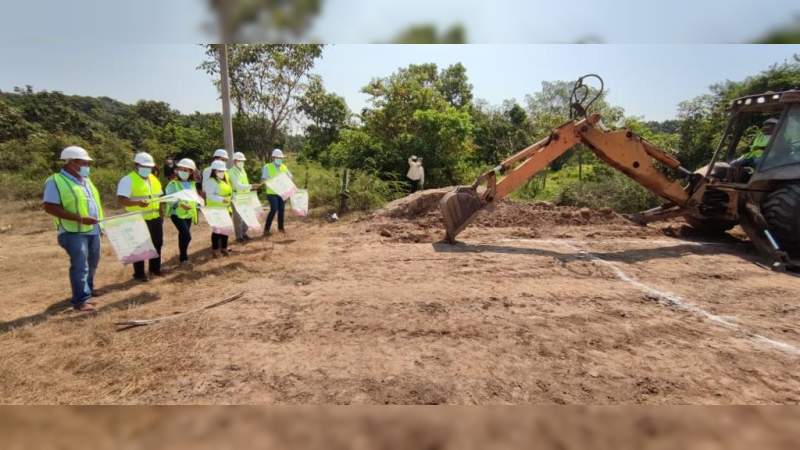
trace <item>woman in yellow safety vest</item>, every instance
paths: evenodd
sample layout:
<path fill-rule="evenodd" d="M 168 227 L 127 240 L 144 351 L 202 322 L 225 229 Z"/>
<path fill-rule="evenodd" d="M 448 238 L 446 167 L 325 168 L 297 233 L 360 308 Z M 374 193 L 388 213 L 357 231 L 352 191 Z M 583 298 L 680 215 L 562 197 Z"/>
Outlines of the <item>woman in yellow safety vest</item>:
<path fill-rule="evenodd" d="M 230 215 L 231 207 L 231 203 L 233 191 L 227 175 L 227 168 L 225 162 L 217 160 L 212 162 L 211 169 L 208 179 L 203 182 L 203 189 L 206 194 L 206 203 L 208 207 L 226 207 Z M 216 258 L 220 253 L 224 256 L 228 256 L 229 252 L 227 248 L 228 240 L 228 236 L 220 233 L 212 232 L 211 238 L 212 248 L 212 256 Z"/>
<path fill-rule="evenodd" d="M 197 224 L 198 219 L 197 206 L 196 202 L 181 200 L 168 203 L 167 210 L 167 214 L 170 218 L 178 231 L 179 253 L 179 264 L 182 266 L 188 264 L 188 247 L 191 240 L 191 228 L 192 224 Z M 195 163 L 191 159 L 183 158 L 177 164 L 175 170 L 176 177 L 169 182 L 166 188 L 166 196 L 184 190 L 191 191 L 194 195 L 198 195 L 193 178 L 196 167 Z"/>

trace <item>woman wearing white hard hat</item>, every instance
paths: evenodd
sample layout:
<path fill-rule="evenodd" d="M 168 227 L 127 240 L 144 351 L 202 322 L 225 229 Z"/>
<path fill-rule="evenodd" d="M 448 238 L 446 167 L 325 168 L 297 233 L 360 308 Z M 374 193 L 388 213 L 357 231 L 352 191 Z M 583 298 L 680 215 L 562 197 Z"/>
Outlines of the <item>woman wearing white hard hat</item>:
<path fill-rule="evenodd" d="M 227 165 L 228 157 L 229 159 L 228 152 L 224 149 L 218 149 L 214 151 L 213 156 L 212 163 L 215 161 L 221 161 Z M 212 169 L 210 166 L 204 169 L 202 173 L 202 180 L 204 184 L 207 179 L 208 180 Z"/>
<path fill-rule="evenodd" d="M 152 242 L 159 256 L 149 260 L 149 275 L 154 276 L 161 276 L 161 248 L 163 244 L 163 206 L 157 199 L 163 195 L 161 183 L 153 173 L 156 163 L 151 155 L 142 151 L 134 156 L 135 170 L 123 177 L 118 184 L 117 193 L 118 202 L 129 212 L 141 212 L 149 231 Z M 146 282 L 149 278 L 145 271 L 145 264 L 143 260 L 133 264 L 134 272 L 134 279 Z"/>
<path fill-rule="evenodd" d="M 179 254 L 179 264 L 182 266 L 188 263 L 188 247 L 191 240 L 191 228 L 192 224 L 197 224 L 198 218 L 197 207 L 197 203 L 183 200 L 167 203 L 167 214 L 175 226 L 178 232 Z M 197 195 L 197 191 L 194 181 L 194 172 L 196 172 L 196 166 L 192 159 L 184 158 L 179 161 L 175 168 L 175 174 L 176 178 L 170 181 L 166 188 L 166 194 L 169 195 L 183 190 L 187 190 Z"/>
<path fill-rule="evenodd" d="M 248 193 L 253 189 L 257 189 L 260 184 L 250 184 L 249 179 L 244 166 L 246 159 L 245 155 L 241 152 L 235 152 L 233 155 L 234 165 L 228 170 L 228 178 L 232 186 L 234 195 Z M 234 227 L 237 242 L 243 242 L 250 239 L 247 235 L 247 225 L 243 220 L 234 207 L 233 215 Z"/>
<path fill-rule="evenodd" d="M 289 178 L 293 177 L 287 166 L 283 161 L 284 157 L 282 150 L 277 148 L 272 151 L 271 158 L 271 162 L 264 165 L 262 169 L 262 181 L 265 185 L 267 197 L 270 204 L 270 211 L 267 217 L 265 225 L 264 234 L 268 236 L 271 235 L 271 229 L 272 221 L 277 213 L 278 218 L 278 231 L 282 233 L 285 232 L 284 227 L 284 219 L 285 203 L 284 199 L 269 187 L 266 183 L 270 179 L 274 178 L 283 173 L 285 173 Z"/>
<path fill-rule="evenodd" d="M 228 213 L 230 213 L 233 190 L 228 180 L 226 163 L 222 161 L 215 161 L 211 163 L 209 177 L 203 184 L 203 189 L 206 194 L 206 204 L 210 207 L 227 207 Z M 227 248 L 228 240 L 228 236 L 220 233 L 216 233 L 212 231 L 211 239 L 212 247 L 212 256 L 216 258 L 220 253 L 224 256 L 228 256 L 229 252 Z"/>
<path fill-rule="evenodd" d="M 75 146 L 69 146 L 62 151 L 60 157 L 64 164 L 60 172 L 49 177 L 45 184 L 42 206 L 45 212 L 53 216 L 58 235 L 58 243 L 70 257 L 69 276 L 72 294 L 71 303 L 74 309 L 81 312 L 91 312 L 95 310 L 92 298 L 98 296 L 93 284 L 94 275 L 100 259 L 100 231 L 97 220 L 103 220 L 103 210 L 99 193 L 89 177 L 91 159 L 85 149 Z"/>

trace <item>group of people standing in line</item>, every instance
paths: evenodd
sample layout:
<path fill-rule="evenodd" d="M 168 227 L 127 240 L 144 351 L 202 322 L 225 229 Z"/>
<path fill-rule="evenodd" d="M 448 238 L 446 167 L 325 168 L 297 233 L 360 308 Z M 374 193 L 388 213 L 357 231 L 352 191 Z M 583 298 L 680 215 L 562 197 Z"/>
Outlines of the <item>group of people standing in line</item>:
<path fill-rule="evenodd" d="M 168 216 L 178 231 L 179 264 L 184 267 L 189 262 L 188 247 L 192 239 L 191 228 L 198 220 L 198 204 L 187 200 L 160 202 L 159 197 L 187 189 L 204 198 L 208 207 L 226 207 L 233 217 L 235 235 L 238 242 L 248 242 L 247 226 L 232 206 L 234 195 L 255 190 L 264 184 L 270 207 L 264 229 L 264 235 L 270 235 L 273 221 L 277 214 L 279 232 L 284 233 L 285 201 L 265 183 L 281 174 L 292 175 L 285 163 L 283 151 L 275 148 L 271 154 L 271 160 L 262 167 L 260 183 L 251 184 L 244 167 L 246 159 L 242 152 L 233 153 L 233 165 L 228 169 L 228 152 L 222 148 L 214 152 L 210 166 L 199 172 L 194 161 L 185 157 L 176 163 L 168 161 L 164 171 L 167 181 L 165 190 L 154 172 L 156 164 L 151 154 L 140 152 L 133 157 L 134 169 L 119 181 L 116 191 L 118 203 L 128 212 L 142 214 L 158 256 L 149 260 L 146 273 L 144 260 L 133 264 L 133 278 L 142 282 L 163 275 L 161 264 L 161 249 L 163 245 L 163 219 Z M 96 310 L 93 298 L 101 295 L 94 287 L 94 275 L 100 259 L 100 222 L 105 218 L 100 195 L 90 177 L 92 159 L 86 150 L 77 146 L 70 146 L 62 150 L 60 157 L 64 162 L 61 170 L 46 180 L 43 197 L 43 209 L 53 217 L 58 234 L 58 243 L 70 257 L 71 304 L 76 311 L 89 312 Z M 211 239 L 212 257 L 229 256 L 228 235 L 212 232 Z"/>

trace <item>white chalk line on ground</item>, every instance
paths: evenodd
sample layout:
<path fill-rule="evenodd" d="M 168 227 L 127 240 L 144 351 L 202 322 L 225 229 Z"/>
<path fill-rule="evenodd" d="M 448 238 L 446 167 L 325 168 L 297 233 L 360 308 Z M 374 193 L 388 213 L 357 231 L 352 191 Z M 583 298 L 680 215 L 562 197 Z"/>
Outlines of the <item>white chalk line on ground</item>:
<path fill-rule="evenodd" d="M 503 241 L 532 242 L 558 244 L 565 246 L 574 252 L 584 255 L 593 262 L 610 268 L 617 278 L 660 300 L 661 304 L 677 308 L 708 320 L 723 327 L 741 332 L 755 341 L 793 355 L 800 355 L 800 347 L 781 341 L 775 340 L 748 330 L 729 319 L 712 313 L 687 301 L 678 295 L 673 293 L 660 290 L 645 284 L 624 272 L 616 263 L 605 260 L 587 250 L 577 247 L 575 243 L 580 242 L 589 243 L 585 241 L 581 241 L 553 239 L 507 239 Z M 682 241 L 658 240 L 626 241 L 620 240 L 616 241 L 592 241 L 596 243 L 622 243 L 627 242 L 656 244 L 661 243 L 673 244 Z M 707 245 L 722 245 L 717 243 L 687 242 L 687 244 L 700 246 Z"/>

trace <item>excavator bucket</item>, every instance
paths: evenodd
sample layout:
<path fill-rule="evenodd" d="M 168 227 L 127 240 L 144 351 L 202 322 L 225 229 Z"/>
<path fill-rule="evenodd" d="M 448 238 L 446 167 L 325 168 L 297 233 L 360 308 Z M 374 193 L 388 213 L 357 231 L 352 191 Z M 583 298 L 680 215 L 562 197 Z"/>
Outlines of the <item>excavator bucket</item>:
<path fill-rule="evenodd" d="M 440 201 L 439 207 L 442 214 L 446 232 L 446 238 L 449 243 L 455 243 L 455 238 L 474 218 L 480 210 L 484 208 L 484 203 L 475 188 L 466 186 L 462 186 L 444 195 Z"/>

